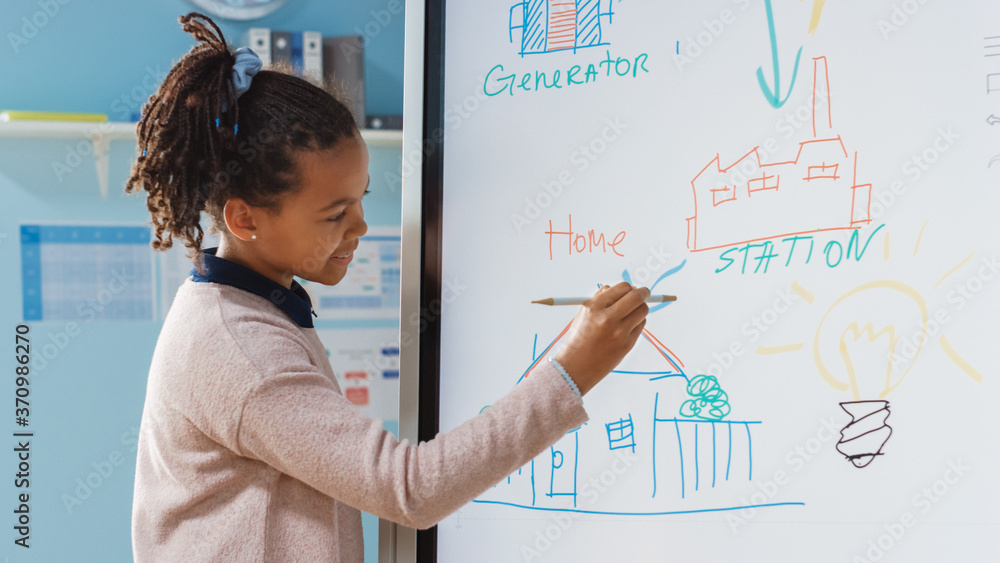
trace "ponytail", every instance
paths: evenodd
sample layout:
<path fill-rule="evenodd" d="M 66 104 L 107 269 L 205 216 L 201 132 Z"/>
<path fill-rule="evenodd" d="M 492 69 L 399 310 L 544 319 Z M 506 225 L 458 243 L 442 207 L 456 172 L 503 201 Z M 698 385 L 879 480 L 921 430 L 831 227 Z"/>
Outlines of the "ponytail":
<path fill-rule="evenodd" d="M 137 126 L 138 154 L 125 187 L 126 192 L 145 190 L 154 229 L 153 249 L 160 251 L 171 248 L 174 236 L 181 238 L 199 263 L 204 232 L 199 221 L 204 210 L 212 217 L 213 229 L 225 232 L 223 209 L 229 198 L 241 198 L 249 204 L 279 212 L 281 197 L 300 188 L 294 151 L 324 151 L 357 133 L 357 126 L 349 109 L 332 93 L 333 87 L 320 88 L 294 75 L 290 65 L 268 67 L 254 75 L 250 89 L 237 98 L 232 85 L 233 67 L 236 61 L 217 25 L 209 17 L 193 12 L 179 18 L 182 28 L 200 41 L 171 70 L 141 110 L 143 114 Z"/>

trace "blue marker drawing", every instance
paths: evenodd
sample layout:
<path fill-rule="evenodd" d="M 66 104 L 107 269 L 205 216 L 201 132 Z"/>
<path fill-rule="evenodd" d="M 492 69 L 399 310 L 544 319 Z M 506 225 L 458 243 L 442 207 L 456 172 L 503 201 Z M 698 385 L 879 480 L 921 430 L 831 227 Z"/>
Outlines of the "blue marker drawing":
<path fill-rule="evenodd" d="M 514 503 L 477 499 L 473 503 L 501 505 L 530 510 L 571 513 L 609 515 L 634 516 L 654 516 L 733 511 L 748 509 L 787 506 L 805 506 L 805 502 L 784 502 L 764 504 L 752 504 L 748 505 L 682 510 L 651 512 L 637 512 L 597 511 L 576 509 L 554 508 L 540 507 L 521 505 Z"/>
<path fill-rule="evenodd" d="M 713 451 L 712 460 L 712 487 L 715 487 L 716 456 L 716 436 L 715 425 L 712 425 L 712 453 Z"/>
<path fill-rule="evenodd" d="M 698 375 L 689 380 L 686 391 L 692 398 L 684 402 L 679 410 L 681 416 L 706 420 L 721 420 L 728 415 L 731 409 L 728 399 L 728 395 L 721 388 L 715 376 Z"/>
<path fill-rule="evenodd" d="M 616 422 L 605 424 L 609 445 L 609 450 L 624 449 L 630 449 L 633 453 L 635 452 L 634 427 L 630 412 L 627 419 L 620 419 Z"/>
<path fill-rule="evenodd" d="M 772 57 L 772 63 L 774 78 L 774 87 L 772 92 L 764 76 L 762 67 L 758 67 L 756 74 L 761 89 L 770 105 L 775 108 L 779 108 L 783 106 L 790 95 L 795 83 L 802 47 L 799 48 L 796 57 L 791 82 L 787 93 L 784 98 L 781 98 L 780 71 L 778 59 L 778 49 L 771 3 L 771 0 L 765 0 L 766 11 L 768 23 Z"/>
<path fill-rule="evenodd" d="M 698 462 L 699 458 L 698 451 L 698 427 L 696 424 L 695 428 L 694 451 L 695 473 L 695 491 L 699 490 L 700 478 L 700 474 Z"/>
<path fill-rule="evenodd" d="M 732 458 L 732 426 L 729 424 L 728 429 L 729 437 L 727 455 L 726 482 L 729 478 L 730 470 Z"/>
<path fill-rule="evenodd" d="M 657 485 L 656 478 L 657 471 L 656 470 L 656 424 L 654 423 L 652 431 L 652 462 L 653 484 L 652 498 L 656 496 L 656 489 Z M 654 398 L 654 414 L 659 406 L 658 405 L 659 394 L 657 393 Z"/>
<path fill-rule="evenodd" d="M 709 426 L 712 437 L 712 486 L 715 487 L 717 466 L 716 433 L 715 425 L 725 424 L 728 428 L 726 479 L 728 481 L 733 458 L 733 445 L 732 424 L 745 426 L 747 436 L 746 449 L 746 461 L 748 465 L 748 480 L 752 480 L 752 447 L 750 425 L 761 424 L 761 421 L 697 420 L 681 418 L 660 418 L 658 410 L 660 407 L 659 392 L 654 401 L 653 431 L 655 448 L 655 434 L 659 423 L 673 423 L 677 444 L 678 473 L 681 499 L 687 498 L 686 475 L 689 468 L 685 463 L 685 457 L 692 461 L 694 469 L 694 490 L 698 491 L 700 487 L 701 468 L 699 450 L 699 427 Z M 653 497 L 656 497 L 656 485 L 659 474 L 656 468 L 654 452 L 653 469 Z M 681 427 L 682 423 L 693 425 L 693 439 L 688 432 L 682 432 Z M 684 433 L 689 435 L 688 441 L 684 437 Z"/>
<path fill-rule="evenodd" d="M 678 422 L 675 418 L 674 423 L 677 437 L 678 447 L 678 457 L 680 464 L 681 472 L 680 470 L 681 499 L 685 498 L 685 488 L 684 473 L 683 446 Z M 655 412 L 654 414 L 654 429 L 656 426 Z"/>
<path fill-rule="evenodd" d="M 572 474 L 568 474 L 570 470 L 568 466 L 565 454 L 560 450 L 556 450 L 554 446 L 550 447 L 550 475 L 549 492 L 545 495 L 550 498 L 561 496 L 572 497 L 574 508 L 577 502 L 577 477 L 579 453 L 579 428 L 570 432 L 573 437 L 573 455 Z M 559 477 L 559 488 L 561 492 L 556 492 L 556 485 L 557 469 Z M 567 490 L 562 489 L 564 486 Z"/>
<path fill-rule="evenodd" d="M 686 259 L 677 266 L 667 271 L 657 278 L 654 282 L 648 289 L 653 293 L 657 285 L 666 278 L 680 271 L 686 264 Z M 654 306 L 649 309 L 650 314 L 666 307 L 675 302 L 665 302 Z M 627 283 L 632 284 L 632 279 L 627 269 L 622 272 L 622 279 Z"/>
<path fill-rule="evenodd" d="M 531 474 L 532 496 L 532 506 L 534 506 L 536 501 L 535 498 L 535 462 L 533 459 L 531 462 Z"/>
<path fill-rule="evenodd" d="M 805 505 L 799 501 L 777 498 L 770 504 L 735 503 L 752 479 L 754 462 L 753 433 L 768 428 L 761 420 L 738 419 L 731 416 L 740 405 L 723 390 L 718 377 L 687 372 L 684 362 L 649 329 L 644 327 L 642 338 L 602 385 L 609 386 L 611 401 L 598 401 L 588 406 L 591 416 L 601 423 L 576 427 L 531 462 L 530 471 L 516 471 L 473 502 L 512 509 L 628 516 L 658 516 L 739 510 L 752 507 L 774 510 Z M 556 337 L 533 334 L 530 364 L 514 385 L 537 375 L 536 367 L 558 349 L 557 345 L 572 325 L 568 323 Z M 682 270 L 684 262 L 660 276 L 659 281 Z"/>
<path fill-rule="evenodd" d="M 562 51 L 575 51 L 585 48 L 610 44 L 602 39 L 604 22 L 611 25 L 613 14 L 610 0 L 526 0 L 510 6 L 508 22 L 508 36 L 510 44 L 515 42 L 514 31 L 520 30 L 520 44 L 519 55 L 538 54 Z M 602 10 L 602 5 L 606 6 L 606 10 Z"/>

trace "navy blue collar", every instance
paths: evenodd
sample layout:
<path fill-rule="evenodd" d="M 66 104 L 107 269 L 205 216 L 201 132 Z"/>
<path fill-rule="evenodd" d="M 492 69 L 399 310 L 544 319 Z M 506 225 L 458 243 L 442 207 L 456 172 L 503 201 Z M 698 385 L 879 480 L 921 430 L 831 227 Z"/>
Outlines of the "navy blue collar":
<path fill-rule="evenodd" d="M 203 249 L 204 275 L 193 268 L 190 273 L 194 282 L 209 282 L 232 286 L 260 296 L 268 300 L 291 317 L 300 327 L 313 328 L 311 313 L 314 316 L 309 295 L 299 283 L 293 279 L 290 289 L 251 269 L 226 259 L 215 256 L 218 247 Z"/>

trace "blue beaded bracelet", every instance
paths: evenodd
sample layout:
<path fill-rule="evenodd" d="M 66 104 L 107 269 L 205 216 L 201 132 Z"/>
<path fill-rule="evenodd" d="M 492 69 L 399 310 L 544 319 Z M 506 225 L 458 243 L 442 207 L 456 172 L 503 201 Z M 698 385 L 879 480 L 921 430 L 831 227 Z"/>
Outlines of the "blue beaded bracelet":
<path fill-rule="evenodd" d="M 575 394 L 582 399 L 582 395 L 577 385 L 560 363 L 553 358 L 548 359 L 552 365 L 556 368 L 566 381 Z"/>

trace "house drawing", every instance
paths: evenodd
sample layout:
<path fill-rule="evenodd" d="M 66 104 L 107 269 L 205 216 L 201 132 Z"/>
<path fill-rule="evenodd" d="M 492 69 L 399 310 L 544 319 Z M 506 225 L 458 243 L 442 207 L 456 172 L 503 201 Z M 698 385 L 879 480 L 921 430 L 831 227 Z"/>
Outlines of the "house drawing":
<path fill-rule="evenodd" d="M 814 232 L 857 229 L 871 222 L 870 207 L 872 184 L 859 182 L 857 175 L 858 151 L 849 151 L 842 138 L 833 128 L 828 71 L 826 57 L 818 57 L 814 60 L 814 74 L 812 96 L 812 138 L 799 143 L 797 154 L 793 160 L 766 163 L 757 146 L 724 167 L 719 153 L 690 181 L 694 199 L 694 214 L 687 218 L 687 249 L 695 252 L 751 243 L 773 238 L 810 234 Z M 816 102 L 824 93 L 819 87 L 825 85 L 825 112 Z"/>
<path fill-rule="evenodd" d="M 605 19 L 610 25 L 613 14 L 610 0 L 526 0 L 511 6 L 509 13 L 508 25 L 509 41 L 514 44 L 515 30 L 520 30 L 520 56 L 570 50 L 575 53 L 578 49 L 610 44 L 602 40 L 602 20 Z M 602 11 L 602 4 L 606 4 L 606 11 Z"/>
<path fill-rule="evenodd" d="M 696 418 L 681 414 L 681 403 L 689 397 L 689 382 L 700 376 L 688 376 L 680 359 L 647 329 L 634 349 L 608 377 L 617 399 L 600 402 L 601 396 L 587 402 L 591 421 L 567 433 L 560 441 L 472 502 L 530 510 L 642 516 L 733 510 L 753 507 L 740 499 L 748 481 L 753 479 L 753 435 L 762 422 Z M 584 488 L 595 481 L 595 468 L 609 468 L 625 455 L 632 457 L 628 478 L 594 503 Z M 569 325 L 536 356 L 518 383 L 552 352 L 555 345 L 569 330 Z M 802 505 L 797 502 L 771 502 L 765 506 Z"/>

